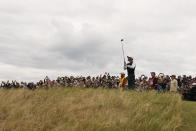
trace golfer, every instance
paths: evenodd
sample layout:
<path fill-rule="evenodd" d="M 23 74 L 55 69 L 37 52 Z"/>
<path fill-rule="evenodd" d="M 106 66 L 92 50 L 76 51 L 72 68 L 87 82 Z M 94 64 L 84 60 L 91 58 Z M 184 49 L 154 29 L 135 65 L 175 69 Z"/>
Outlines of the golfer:
<path fill-rule="evenodd" d="M 129 56 L 127 56 L 128 60 L 128 63 L 124 62 L 124 70 L 127 70 L 128 76 L 128 89 L 134 89 L 135 81 L 135 71 L 136 65 L 133 61 L 133 58 Z"/>

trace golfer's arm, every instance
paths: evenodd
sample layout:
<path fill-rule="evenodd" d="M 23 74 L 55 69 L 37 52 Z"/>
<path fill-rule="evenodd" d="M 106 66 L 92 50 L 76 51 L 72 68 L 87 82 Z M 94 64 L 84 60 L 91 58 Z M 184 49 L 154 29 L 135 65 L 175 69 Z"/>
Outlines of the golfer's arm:
<path fill-rule="evenodd" d="M 136 66 L 136 64 L 134 63 L 131 65 L 127 65 L 127 68 L 134 69 Z"/>
<path fill-rule="evenodd" d="M 127 64 L 124 65 L 124 70 L 128 69 L 127 68 Z"/>

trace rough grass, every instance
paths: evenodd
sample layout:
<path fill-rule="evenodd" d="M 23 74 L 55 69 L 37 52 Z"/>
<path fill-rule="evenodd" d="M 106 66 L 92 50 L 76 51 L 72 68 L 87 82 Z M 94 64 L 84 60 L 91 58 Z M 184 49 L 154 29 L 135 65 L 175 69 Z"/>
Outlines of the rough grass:
<path fill-rule="evenodd" d="M 56 131 L 92 131 L 96 130 L 101 131 L 132 131 L 130 130 L 139 131 L 169 131 L 180 130 L 184 128 L 183 124 L 185 124 L 184 120 L 182 116 L 183 112 L 182 100 L 178 94 L 158 94 L 154 92 L 139 92 L 129 91 L 119 92 L 119 90 L 95 89 L 64 88 L 66 89 L 60 89 L 38 90 L 33 91 L 21 89 L 15 90 L 0 90 L 0 130 L 9 131 L 15 130 L 22 131 L 49 131 L 47 130 Z"/>
<path fill-rule="evenodd" d="M 196 102 L 186 101 L 184 101 L 183 104 L 182 108 L 183 110 L 182 115 L 183 119 L 182 123 L 181 128 L 178 128 L 182 131 L 196 131 Z"/>

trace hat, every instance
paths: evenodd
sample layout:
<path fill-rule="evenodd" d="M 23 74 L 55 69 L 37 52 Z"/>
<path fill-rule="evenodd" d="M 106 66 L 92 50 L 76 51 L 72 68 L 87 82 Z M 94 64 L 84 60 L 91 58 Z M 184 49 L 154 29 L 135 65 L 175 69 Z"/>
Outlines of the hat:
<path fill-rule="evenodd" d="M 173 78 L 177 77 L 175 75 L 171 75 L 170 77 L 175 77 Z"/>
<path fill-rule="evenodd" d="M 157 74 L 155 72 L 151 72 L 151 74 Z"/>
<path fill-rule="evenodd" d="M 123 72 L 119 73 L 122 74 L 126 74 Z"/>
<path fill-rule="evenodd" d="M 133 57 L 127 56 L 127 58 L 131 58 L 133 61 Z"/>

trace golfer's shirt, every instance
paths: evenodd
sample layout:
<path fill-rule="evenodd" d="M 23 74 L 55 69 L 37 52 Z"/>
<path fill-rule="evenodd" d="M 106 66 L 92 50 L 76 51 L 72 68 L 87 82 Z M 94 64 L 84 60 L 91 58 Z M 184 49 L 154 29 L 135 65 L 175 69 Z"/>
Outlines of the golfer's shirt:
<path fill-rule="evenodd" d="M 131 63 L 127 63 L 124 67 L 124 70 L 129 69 L 135 69 L 136 68 L 136 64 L 133 62 L 129 62 Z"/>
<path fill-rule="evenodd" d="M 136 64 L 133 62 L 129 62 L 131 63 L 127 63 L 124 67 L 124 70 L 127 70 L 128 74 L 128 76 L 135 76 L 135 72 Z"/>

